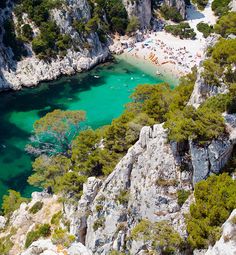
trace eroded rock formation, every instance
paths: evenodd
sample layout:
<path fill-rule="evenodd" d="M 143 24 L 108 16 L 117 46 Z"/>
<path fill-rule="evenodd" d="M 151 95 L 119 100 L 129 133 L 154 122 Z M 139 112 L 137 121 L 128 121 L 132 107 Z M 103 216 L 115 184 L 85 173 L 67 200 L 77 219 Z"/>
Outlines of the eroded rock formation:
<path fill-rule="evenodd" d="M 130 18 L 134 17 L 138 17 L 139 22 L 142 29 L 145 28 L 149 28 L 152 15 L 151 4 L 151 0 L 122 0 L 127 11 L 128 15 Z"/>
<path fill-rule="evenodd" d="M 176 9 L 180 12 L 181 16 L 185 19 L 186 15 L 186 7 L 185 0 L 164 0 L 164 4 L 165 4 L 171 7 L 176 7 Z"/>

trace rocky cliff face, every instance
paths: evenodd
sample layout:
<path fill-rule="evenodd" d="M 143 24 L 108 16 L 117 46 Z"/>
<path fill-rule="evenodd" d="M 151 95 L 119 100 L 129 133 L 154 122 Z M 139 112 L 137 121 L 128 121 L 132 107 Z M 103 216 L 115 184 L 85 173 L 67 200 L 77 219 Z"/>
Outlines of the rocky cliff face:
<path fill-rule="evenodd" d="M 138 17 L 140 24 L 141 28 L 149 28 L 152 15 L 151 4 L 151 0 L 138 0 L 134 1 L 126 0 L 122 0 L 127 11 L 128 15 L 130 18 L 134 17 Z"/>
<path fill-rule="evenodd" d="M 95 254 L 106 254 L 113 249 L 120 251 L 124 251 L 128 248 L 131 254 L 136 254 L 142 250 L 143 243 L 127 241 L 127 239 L 130 235 L 130 230 L 137 224 L 140 219 L 148 219 L 153 222 L 164 220 L 170 221 L 175 228 L 184 236 L 185 234 L 183 211 L 185 209 L 180 207 L 177 202 L 177 190 L 182 189 L 191 190 L 191 176 L 190 172 L 186 171 L 181 172 L 172 148 L 167 142 L 166 132 L 161 125 L 154 125 L 154 127 L 143 127 L 139 141 L 130 149 L 127 154 L 119 163 L 112 174 L 106 179 L 92 204 L 90 215 L 87 220 L 86 246 Z"/>
<path fill-rule="evenodd" d="M 164 0 L 164 4 L 165 4 L 171 7 L 176 7 L 179 12 L 180 12 L 181 15 L 185 20 L 186 16 L 186 7 L 185 0 Z"/>
<path fill-rule="evenodd" d="M 236 250 L 236 239 L 235 241 L 236 226 L 235 222 L 236 218 L 236 210 L 234 210 L 231 214 L 227 221 L 223 224 L 222 229 L 222 234 L 220 239 L 216 242 L 214 246 L 209 248 L 205 254 L 206 255 L 226 255 L 224 254 L 230 255 L 234 255 Z"/>
<path fill-rule="evenodd" d="M 9 0 L 6 9 L 0 9 L 1 14 L 0 19 L 0 90 L 7 88 L 19 89 L 23 86 L 32 86 L 38 84 L 40 81 L 56 79 L 59 75 L 70 75 L 83 70 L 86 70 L 103 61 L 108 57 L 109 53 L 108 48 L 101 43 L 96 32 L 91 32 L 86 38 L 82 38 L 75 30 L 72 26 L 73 18 L 87 20 L 89 20 L 91 16 L 90 11 L 90 7 L 87 0 L 69 0 L 58 9 L 53 9 L 51 12 L 52 19 L 56 22 L 62 33 L 69 33 L 74 43 L 78 46 L 78 50 L 69 49 L 64 57 L 57 56 L 49 61 L 39 60 L 34 54 L 30 46 L 28 44 L 28 56 L 21 61 L 18 62 L 13 59 L 13 54 L 11 48 L 4 46 L 2 42 L 3 32 L 4 34 L 3 22 L 12 14 L 12 5 L 11 0 Z M 89 46 L 87 50 L 83 45 L 84 39 Z"/>

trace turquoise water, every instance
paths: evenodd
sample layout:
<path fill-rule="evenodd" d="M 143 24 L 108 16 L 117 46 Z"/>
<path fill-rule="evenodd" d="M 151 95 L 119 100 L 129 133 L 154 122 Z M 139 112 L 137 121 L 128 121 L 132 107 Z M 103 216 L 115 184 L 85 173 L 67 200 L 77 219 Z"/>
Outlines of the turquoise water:
<path fill-rule="evenodd" d="M 31 172 L 31 157 L 24 152 L 24 148 L 31 134 L 33 122 L 54 109 L 62 109 L 85 110 L 87 114 L 86 124 L 93 128 L 96 128 L 111 123 L 112 120 L 120 115 L 124 109 L 124 105 L 130 100 L 129 96 L 138 84 L 157 84 L 164 81 L 163 80 L 145 73 L 139 69 L 123 61 L 119 62 L 107 65 L 97 67 L 91 71 L 71 77 L 65 77 L 53 82 L 43 83 L 39 86 L 35 88 L 27 89 L 17 92 L 6 92 L 0 94 L 0 160 L 0 199 L 4 193 L 9 189 L 14 189 L 21 192 L 21 194 L 28 197 L 35 188 L 27 184 L 27 179 Z"/>

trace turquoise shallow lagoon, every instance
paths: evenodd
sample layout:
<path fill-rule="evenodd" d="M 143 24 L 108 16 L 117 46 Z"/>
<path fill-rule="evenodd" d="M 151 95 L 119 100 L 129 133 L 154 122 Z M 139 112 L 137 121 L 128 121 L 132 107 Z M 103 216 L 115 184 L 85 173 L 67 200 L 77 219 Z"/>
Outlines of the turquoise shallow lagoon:
<path fill-rule="evenodd" d="M 86 124 L 91 127 L 96 128 L 108 124 L 122 113 L 125 104 L 130 101 L 129 96 L 138 84 L 157 84 L 163 82 L 164 78 L 162 79 L 151 75 L 138 68 L 127 63 L 122 60 L 118 60 L 118 62 L 112 64 L 99 66 L 88 72 L 69 77 L 65 77 L 53 82 L 43 83 L 39 86 L 35 88 L 27 89 L 17 92 L 5 92 L 0 94 L 0 160 L 0 202 L 2 197 L 8 189 L 14 189 L 21 192 L 23 196 L 29 196 L 35 188 L 27 184 L 27 179 L 31 172 L 31 157 L 25 153 L 24 148 L 31 134 L 32 128 L 34 121 L 55 109 L 62 109 L 85 110 L 87 114 Z"/>

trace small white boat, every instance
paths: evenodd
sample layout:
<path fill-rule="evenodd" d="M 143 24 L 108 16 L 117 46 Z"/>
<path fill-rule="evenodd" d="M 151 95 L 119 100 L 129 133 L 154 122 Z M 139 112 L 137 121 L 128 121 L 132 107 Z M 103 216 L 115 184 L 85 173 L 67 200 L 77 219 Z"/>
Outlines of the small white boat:
<path fill-rule="evenodd" d="M 101 77 L 97 75 L 95 75 L 95 76 L 93 77 L 97 79 Z"/>
<path fill-rule="evenodd" d="M 156 75 L 158 75 L 158 76 L 162 74 L 158 71 L 156 71 Z"/>

